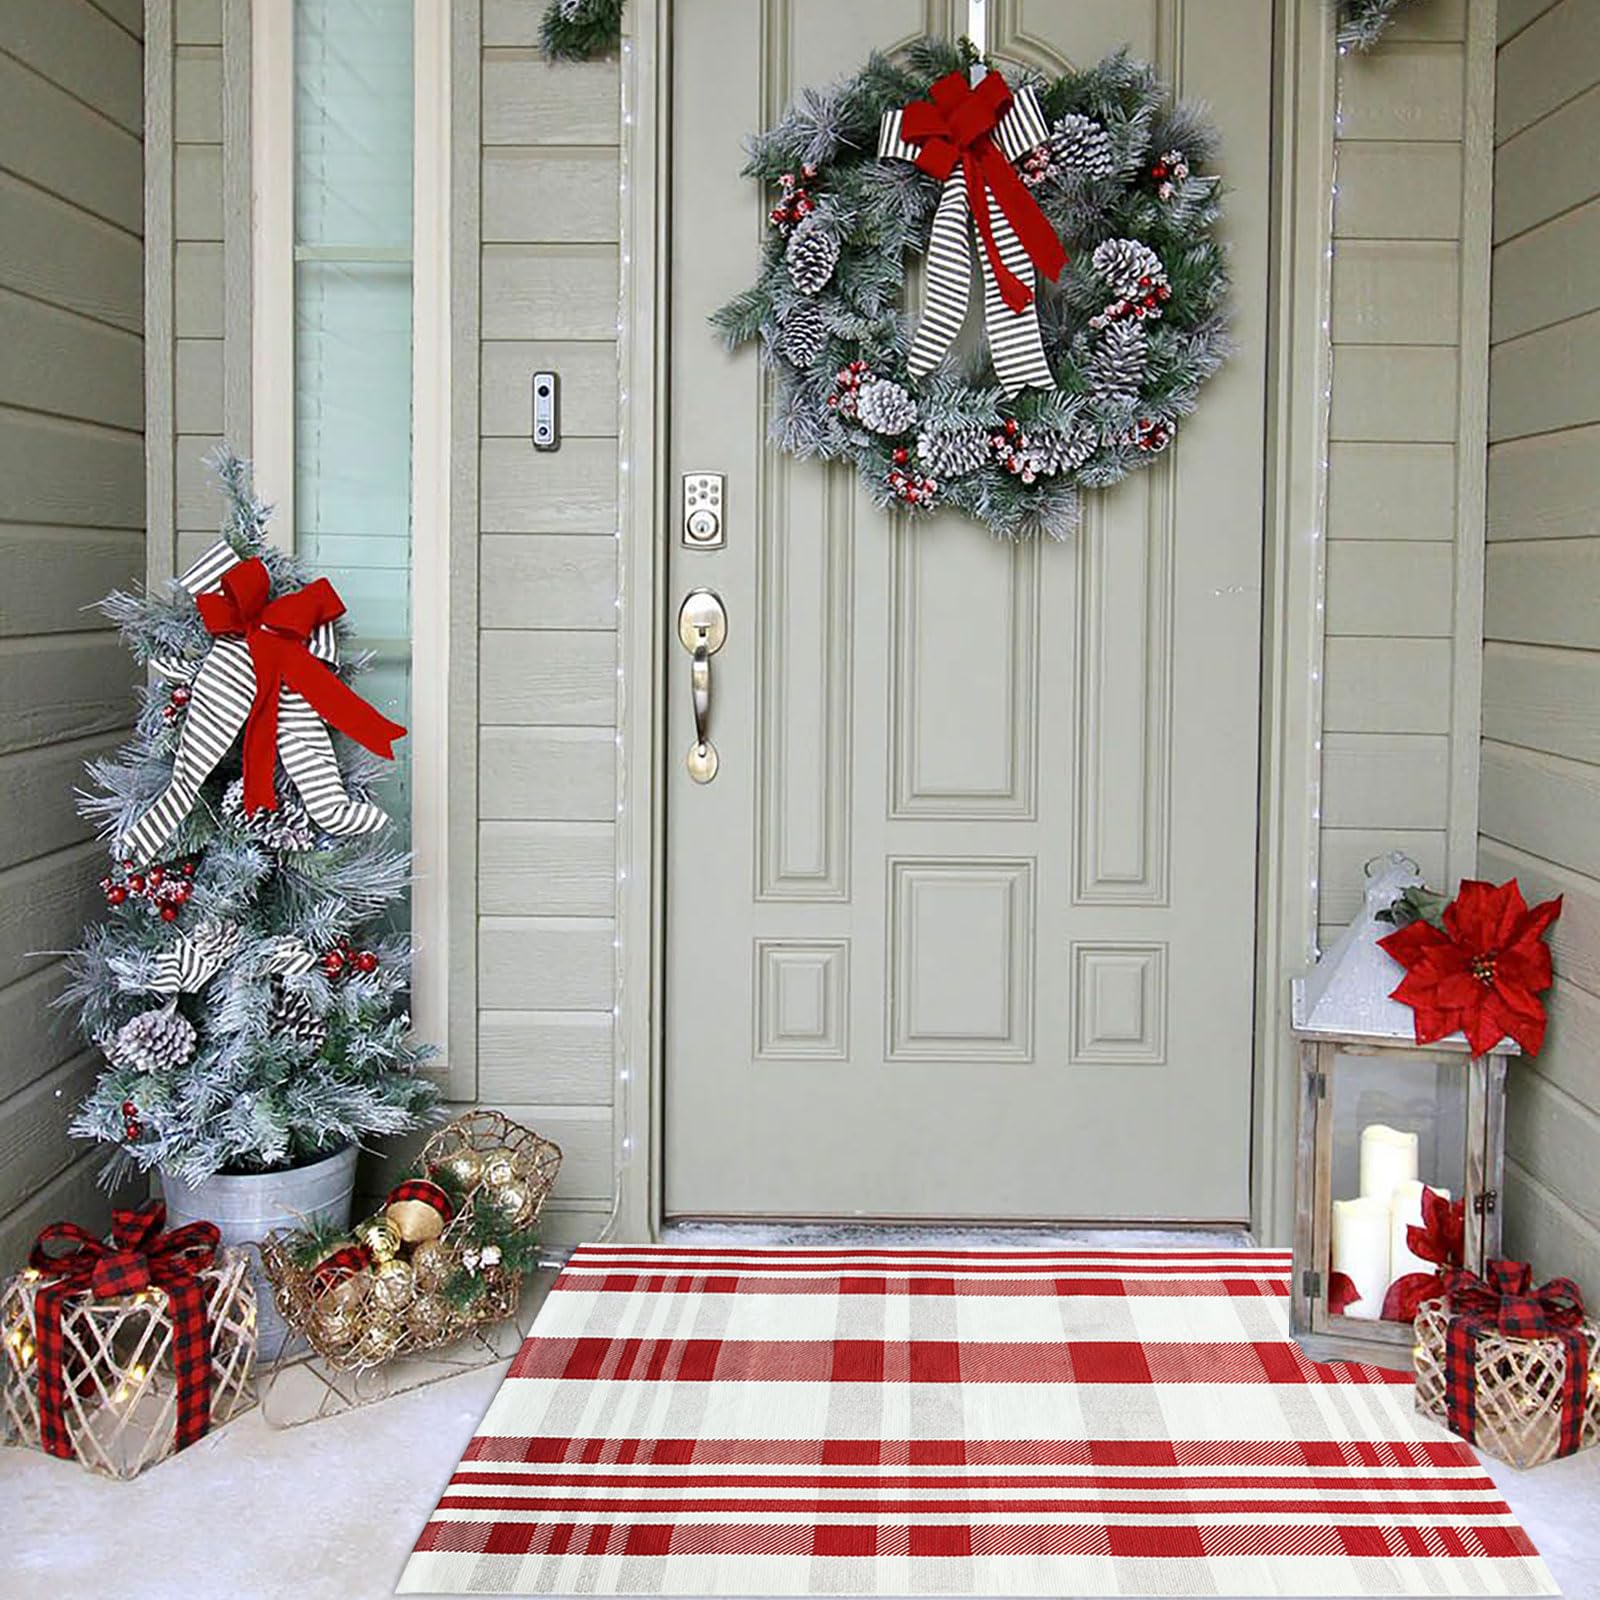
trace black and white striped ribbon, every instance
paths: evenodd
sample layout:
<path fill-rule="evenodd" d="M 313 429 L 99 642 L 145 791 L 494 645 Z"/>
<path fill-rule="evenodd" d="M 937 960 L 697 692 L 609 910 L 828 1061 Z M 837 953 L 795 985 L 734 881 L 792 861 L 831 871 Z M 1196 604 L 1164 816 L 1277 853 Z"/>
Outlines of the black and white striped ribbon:
<path fill-rule="evenodd" d="M 196 992 L 208 982 L 237 949 L 242 935 L 238 925 L 213 918 L 198 925 L 193 931 L 180 935 L 172 947 L 160 953 L 156 959 L 153 992 L 171 995 Z"/>
<path fill-rule="evenodd" d="M 923 311 L 913 338 L 908 365 L 913 378 L 932 372 L 948 352 L 965 322 L 970 292 L 975 229 L 966 192 L 963 168 L 959 163 L 944 181 L 930 231 Z M 1043 347 L 1036 297 L 1016 313 L 1002 299 L 988 255 L 979 243 L 977 255 L 983 283 L 984 325 L 997 378 L 1007 397 L 1027 387 L 1056 387 Z M 994 129 L 993 140 L 1011 162 L 1048 140 L 1050 131 L 1033 90 L 1025 87 L 1014 93 L 1011 107 Z M 1036 271 L 1007 217 L 991 198 L 989 213 L 997 247 L 1008 270 L 1031 290 L 1037 288 Z M 880 126 L 879 158 L 916 161 L 919 146 L 901 138 L 901 109 L 885 112 Z"/>
<path fill-rule="evenodd" d="M 203 783 L 237 739 L 248 716 L 255 693 L 255 673 L 245 640 L 219 635 L 194 676 L 170 783 L 114 846 L 116 855 L 143 863 L 155 860 L 198 799 Z M 373 832 L 387 825 L 388 815 L 370 802 L 352 799 L 346 791 L 326 725 L 303 697 L 285 684 L 279 691 L 278 755 L 313 821 L 326 833 L 344 836 Z M 178 581 L 192 595 L 221 591 L 221 577 L 241 559 L 224 540 L 216 543 Z M 330 621 L 316 627 L 306 647 L 313 656 L 332 665 L 337 659 L 336 634 Z M 153 665 L 167 677 L 184 676 L 183 664 L 165 659 Z"/>

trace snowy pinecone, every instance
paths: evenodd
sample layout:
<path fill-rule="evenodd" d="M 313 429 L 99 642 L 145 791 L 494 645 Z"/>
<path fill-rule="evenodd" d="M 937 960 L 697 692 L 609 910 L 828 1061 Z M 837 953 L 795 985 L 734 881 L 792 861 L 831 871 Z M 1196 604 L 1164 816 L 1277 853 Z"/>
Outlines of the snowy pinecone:
<path fill-rule="evenodd" d="M 1167 283 L 1166 273 L 1158 255 L 1142 242 L 1133 239 L 1118 238 L 1105 240 L 1095 247 L 1092 256 L 1093 269 L 1119 299 L 1130 300 L 1153 288 Z"/>
<path fill-rule="evenodd" d="M 287 1034 L 298 1043 L 309 1046 L 312 1054 L 321 1050 L 327 1036 L 327 1023 L 319 1016 L 308 996 L 298 990 L 275 984 L 271 1020 L 272 1030 L 277 1034 Z"/>
<path fill-rule="evenodd" d="M 811 216 L 797 226 L 791 235 L 785 251 L 788 271 L 794 286 L 803 294 L 818 294 L 832 278 L 840 256 L 840 242 L 838 236 L 818 220 L 817 216 Z"/>
<path fill-rule="evenodd" d="M 1068 430 L 1047 430 L 1030 441 L 1029 452 L 1034 459 L 1038 476 L 1052 476 L 1075 470 L 1092 454 L 1098 443 L 1098 431 L 1087 423 L 1081 423 Z"/>
<path fill-rule="evenodd" d="M 1088 180 L 1108 177 L 1115 171 L 1115 163 L 1109 134 L 1103 126 L 1089 117 L 1069 112 L 1057 121 L 1052 131 L 1051 148 L 1056 165 L 1070 178 Z"/>
<path fill-rule="evenodd" d="M 881 378 L 862 386 L 857 395 L 857 417 L 863 427 L 889 437 L 901 435 L 915 426 L 917 419 L 916 403 L 905 388 L 897 382 Z"/>
<path fill-rule="evenodd" d="M 1094 400 L 1105 406 L 1121 409 L 1131 405 L 1137 400 L 1148 368 L 1149 348 L 1147 336 L 1140 321 L 1112 321 L 1099 334 L 1088 362 L 1087 377 Z"/>
<path fill-rule="evenodd" d="M 938 481 L 965 476 L 987 464 L 991 456 L 988 431 L 978 426 L 964 426 L 946 430 L 925 429 L 918 435 L 917 454 L 928 475 Z"/>
<path fill-rule="evenodd" d="M 809 368 L 824 351 L 828 335 L 827 323 L 821 310 L 814 302 L 804 301 L 792 306 L 780 319 L 777 343 L 780 354 L 792 365 L 801 369 Z"/>
<path fill-rule="evenodd" d="M 186 1017 L 172 1005 L 136 1015 L 119 1029 L 107 1053 L 116 1066 L 148 1073 L 174 1069 L 185 1064 L 193 1056 L 197 1038 L 195 1029 Z"/>
<path fill-rule="evenodd" d="M 305 853 L 315 848 L 316 831 L 308 812 L 297 795 L 280 784 L 276 789 L 277 809 L 272 811 L 262 810 L 246 816 L 243 803 L 244 784 L 241 778 L 233 781 L 224 793 L 223 808 L 225 814 L 238 818 L 249 832 L 268 849 L 280 853 Z"/>

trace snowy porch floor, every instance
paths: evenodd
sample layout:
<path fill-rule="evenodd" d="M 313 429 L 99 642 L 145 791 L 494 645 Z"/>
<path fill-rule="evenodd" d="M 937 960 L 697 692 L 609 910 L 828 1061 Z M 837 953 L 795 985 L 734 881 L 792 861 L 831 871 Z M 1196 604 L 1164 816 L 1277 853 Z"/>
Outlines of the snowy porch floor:
<path fill-rule="evenodd" d="M 500 1383 L 503 1364 L 327 1420 L 279 1432 L 267 1426 L 258 1410 L 130 1484 L 109 1484 L 73 1466 L 20 1450 L 0 1450 L 0 1600 L 363 1600 L 389 1596 L 417 1535 Z M 1600 1600 L 1600 1450 L 1521 1474 L 1487 1457 L 1484 1462 L 1571 1600 Z M 1237 1234 L 1122 1232 L 1047 1234 L 1031 1231 L 841 1228 L 694 1227 L 672 1229 L 666 1242 L 1040 1246 L 1069 1244 L 1235 1246 L 1249 1242 Z"/>

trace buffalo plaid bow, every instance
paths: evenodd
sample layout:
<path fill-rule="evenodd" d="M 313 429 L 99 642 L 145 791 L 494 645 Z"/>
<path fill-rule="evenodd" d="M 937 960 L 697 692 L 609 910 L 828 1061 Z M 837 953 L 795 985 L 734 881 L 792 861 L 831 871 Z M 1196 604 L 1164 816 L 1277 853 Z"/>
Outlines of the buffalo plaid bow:
<path fill-rule="evenodd" d="M 1487 1330 L 1518 1339 L 1558 1339 L 1565 1349 L 1565 1362 L 1558 1456 L 1578 1450 L 1585 1411 L 1589 1344 L 1583 1326 L 1583 1300 L 1578 1286 L 1567 1278 L 1556 1278 L 1535 1289 L 1529 1264 L 1510 1260 L 1490 1260 L 1485 1278 L 1459 1268 L 1443 1275 L 1450 1316 L 1446 1344 L 1447 1415 L 1452 1431 L 1471 1441 L 1476 1435 L 1476 1351 L 1479 1332 Z"/>
<path fill-rule="evenodd" d="M 154 1200 L 139 1209 L 115 1209 L 110 1245 L 72 1223 L 55 1223 L 41 1231 L 30 1255 L 30 1266 L 47 1279 L 37 1290 L 34 1306 L 41 1447 L 49 1453 L 67 1459 L 74 1454 L 66 1422 L 66 1345 L 62 1327 L 64 1310 L 74 1296 L 85 1293 L 100 1301 L 155 1288 L 165 1291 L 173 1328 L 172 1357 L 177 1393 L 176 1449 L 183 1449 L 206 1433 L 210 1415 L 211 1361 L 206 1289 L 198 1275 L 212 1264 L 221 1237 L 216 1226 L 199 1221 L 165 1233 L 166 1207 Z M 57 1255 L 47 1248 L 55 1241 L 67 1241 L 74 1247 Z"/>

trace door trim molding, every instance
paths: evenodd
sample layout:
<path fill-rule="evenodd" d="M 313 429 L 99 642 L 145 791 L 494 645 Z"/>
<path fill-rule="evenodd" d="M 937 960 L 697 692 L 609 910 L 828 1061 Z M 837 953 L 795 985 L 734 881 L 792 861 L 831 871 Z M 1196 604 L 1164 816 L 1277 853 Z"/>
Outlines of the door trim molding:
<path fill-rule="evenodd" d="M 1265 469 L 1256 998 L 1251 1145 L 1251 1227 L 1263 1242 L 1282 1242 L 1292 1222 L 1292 1057 L 1286 977 L 1306 964 L 1314 937 L 1318 833 L 1315 797 L 1320 766 L 1323 543 L 1331 357 L 1325 324 L 1329 309 L 1335 47 L 1323 0 L 1281 0 L 1276 8 Z M 660 652 L 670 520 L 666 460 L 669 127 L 672 0 L 634 0 L 624 65 L 621 327 L 619 331 L 621 406 L 618 830 L 618 990 L 615 1061 L 617 1194 L 606 1236 L 640 1240 L 658 1235 L 662 1220 L 665 844 L 664 786 L 661 782 L 666 670 Z"/>

